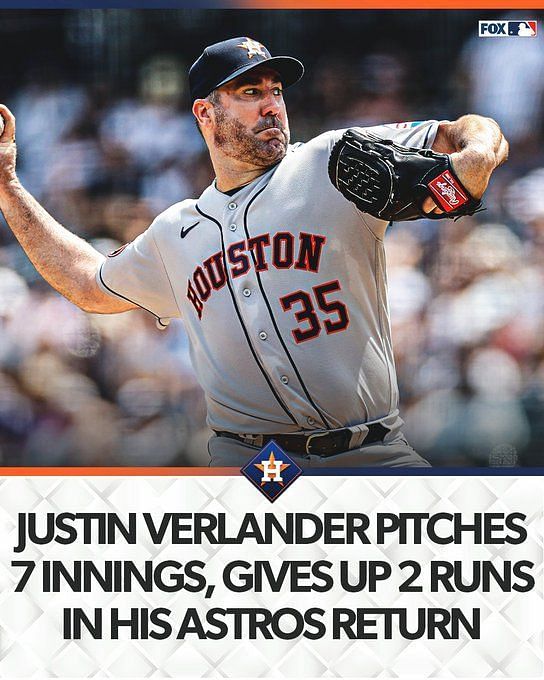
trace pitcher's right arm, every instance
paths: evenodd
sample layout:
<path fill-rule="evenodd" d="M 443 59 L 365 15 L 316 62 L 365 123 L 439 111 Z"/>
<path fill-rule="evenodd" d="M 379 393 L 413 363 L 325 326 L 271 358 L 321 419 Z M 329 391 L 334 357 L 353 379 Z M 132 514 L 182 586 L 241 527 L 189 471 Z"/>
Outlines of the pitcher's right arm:
<path fill-rule="evenodd" d="M 85 311 L 96 313 L 117 313 L 136 308 L 136 304 L 105 294 L 96 283 L 96 274 L 105 258 L 87 242 L 60 225 L 21 184 L 16 174 L 15 118 L 6 106 L 0 105 L 0 110 L 5 126 L 0 138 L 0 209 L 13 233 L 36 269 L 49 284 L 70 301 Z"/>

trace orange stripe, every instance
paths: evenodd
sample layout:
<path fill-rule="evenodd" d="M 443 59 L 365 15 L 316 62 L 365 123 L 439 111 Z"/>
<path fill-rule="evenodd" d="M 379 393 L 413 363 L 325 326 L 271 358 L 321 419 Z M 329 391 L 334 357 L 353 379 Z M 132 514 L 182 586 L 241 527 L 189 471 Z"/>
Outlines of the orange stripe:
<path fill-rule="evenodd" d="M 171 476 L 175 477 L 184 476 L 236 476 L 241 474 L 239 468 L 231 467 L 217 467 L 213 468 L 205 467 L 0 467 L 0 477 L 19 476 L 27 477 L 32 476 L 122 476 Z"/>
<path fill-rule="evenodd" d="M 257 8 L 268 9 L 431 9 L 491 9 L 495 10 L 506 9 L 539 9 L 544 8 L 544 0 L 530 0 L 526 1 L 506 0 L 449 0 L 446 7 L 443 2 L 435 0 L 337 0 L 333 2 L 329 0 L 240 0 L 236 3 L 239 8 L 253 9 Z"/>

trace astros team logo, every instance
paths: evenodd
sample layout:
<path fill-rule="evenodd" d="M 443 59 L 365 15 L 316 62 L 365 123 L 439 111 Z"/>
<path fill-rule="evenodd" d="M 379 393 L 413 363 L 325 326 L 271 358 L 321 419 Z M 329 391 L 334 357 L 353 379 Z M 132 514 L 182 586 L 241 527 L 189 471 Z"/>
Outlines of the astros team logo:
<path fill-rule="evenodd" d="M 244 42 L 236 46 L 247 50 L 247 55 L 249 59 L 256 55 L 266 57 L 265 49 L 262 44 L 250 38 L 246 38 Z"/>
<path fill-rule="evenodd" d="M 262 450 L 240 470 L 272 503 L 302 474 L 302 469 L 273 441 L 270 441 Z"/>

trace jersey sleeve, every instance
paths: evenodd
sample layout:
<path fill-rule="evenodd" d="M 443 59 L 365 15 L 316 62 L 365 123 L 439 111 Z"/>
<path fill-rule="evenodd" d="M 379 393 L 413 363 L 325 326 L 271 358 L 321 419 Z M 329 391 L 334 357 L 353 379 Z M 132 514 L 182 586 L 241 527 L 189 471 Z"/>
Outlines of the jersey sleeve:
<path fill-rule="evenodd" d="M 156 316 L 160 326 L 167 326 L 170 319 L 181 316 L 169 278 L 159 249 L 156 242 L 154 232 L 160 216 L 150 227 L 133 241 L 110 254 L 103 263 L 97 273 L 97 282 L 101 290 L 115 297 L 119 297 L 135 304 Z"/>
<path fill-rule="evenodd" d="M 387 139 L 391 139 L 400 145 L 418 148 L 430 148 L 434 141 L 441 121 L 432 120 L 426 121 L 419 121 L 387 124 L 364 128 L 354 128 L 361 131 L 369 131 L 379 137 Z"/>

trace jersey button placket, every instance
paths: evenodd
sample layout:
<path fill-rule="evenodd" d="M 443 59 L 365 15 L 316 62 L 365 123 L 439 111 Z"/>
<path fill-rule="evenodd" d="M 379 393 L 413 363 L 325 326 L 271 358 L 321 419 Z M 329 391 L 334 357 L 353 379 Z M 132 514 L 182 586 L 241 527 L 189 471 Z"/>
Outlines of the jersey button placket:
<path fill-rule="evenodd" d="M 298 382 L 295 378 L 283 373 L 288 367 L 278 365 L 278 352 L 282 357 L 282 365 L 285 359 L 283 350 L 278 345 L 276 334 L 270 329 L 265 330 L 262 322 L 268 319 L 265 303 L 262 297 L 257 274 L 255 270 L 255 263 L 250 251 L 246 247 L 243 251 L 250 261 L 249 271 L 240 276 L 231 278 L 234 293 L 239 302 L 239 311 L 251 338 L 254 350 L 262 363 L 264 369 L 271 379 L 279 393 L 283 393 L 283 399 L 289 399 L 292 394 L 292 390 L 299 391 Z M 224 234 L 226 248 L 233 244 L 238 244 L 247 236 L 243 222 L 244 203 L 230 202 L 225 205 L 223 214 Z M 249 224 L 250 236 L 254 234 Z"/>
<path fill-rule="evenodd" d="M 265 246 L 265 257 L 272 273 L 265 271 L 257 273 L 255 267 L 255 255 L 248 246 L 247 239 L 257 236 L 267 230 L 263 226 L 266 222 L 257 202 L 251 204 L 251 212 L 246 211 L 252 196 L 242 190 L 239 200 L 224 201 L 222 212 L 222 229 L 224 241 L 226 266 L 238 312 L 252 348 L 263 370 L 269 378 L 274 390 L 288 406 L 289 410 L 303 428 L 308 422 L 310 406 L 302 384 L 292 365 L 284 347 L 281 342 L 282 318 L 278 319 L 279 330 L 269 325 L 270 317 L 267 307 L 267 299 L 273 306 L 276 293 L 272 284 L 274 271 L 270 263 L 272 245 Z M 319 427 L 321 423 L 320 415 L 316 412 L 310 427 Z M 246 257 L 250 263 L 246 271 L 237 274 L 241 269 Z M 233 247 L 232 256 L 228 250 Z"/>
<path fill-rule="evenodd" d="M 239 302 L 239 309 L 247 329 L 253 337 L 259 334 L 260 328 L 255 326 L 258 320 L 255 310 L 255 306 L 259 297 L 258 292 L 258 283 L 250 252 L 246 249 L 236 251 L 238 257 L 242 253 L 250 260 L 249 270 L 238 277 L 231 277 L 233 291 Z M 226 228 L 224 232 L 226 250 L 229 246 L 242 243 L 244 234 L 240 222 L 244 205 L 231 200 L 224 207 L 223 217 Z"/>

